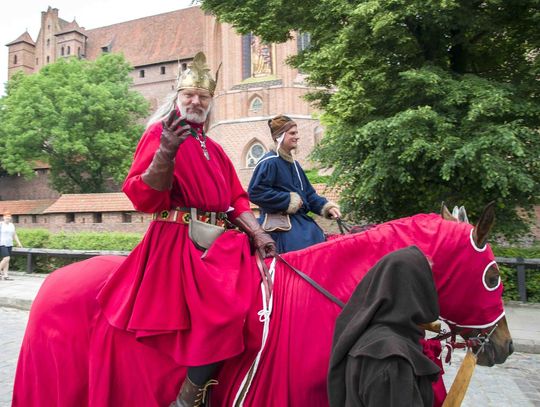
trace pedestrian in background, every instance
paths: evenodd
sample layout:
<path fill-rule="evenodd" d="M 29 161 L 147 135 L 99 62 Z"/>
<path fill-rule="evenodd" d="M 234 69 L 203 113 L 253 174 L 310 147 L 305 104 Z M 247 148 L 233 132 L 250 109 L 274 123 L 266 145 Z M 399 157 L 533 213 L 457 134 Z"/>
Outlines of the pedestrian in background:
<path fill-rule="evenodd" d="M 14 239 L 19 247 L 23 247 L 16 233 L 14 224 L 12 222 L 12 218 L 10 213 L 7 212 L 3 214 L 3 220 L 0 224 L 0 256 L 2 259 L 0 262 L 0 280 L 11 280 L 8 276 L 10 257 Z"/>

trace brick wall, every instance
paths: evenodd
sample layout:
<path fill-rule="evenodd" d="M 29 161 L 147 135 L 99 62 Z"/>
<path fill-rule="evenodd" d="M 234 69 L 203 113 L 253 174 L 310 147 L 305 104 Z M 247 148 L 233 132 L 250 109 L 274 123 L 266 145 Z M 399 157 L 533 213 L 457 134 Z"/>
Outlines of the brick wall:
<path fill-rule="evenodd" d="M 0 176 L 0 200 L 17 200 L 50 199 L 57 198 L 61 195 L 51 188 L 48 183 L 48 177 L 47 170 L 37 170 L 35 177 L 26 180 L 24 177 L 15 175 L 11 176 Z"/>
<path fill-rule="evenodd" d="M 95 223 L 96 218 L 94 213 L 77 213 L 73 214 L 73 222 L 67 222 L 68 218 L 67 214 L 20 215 L 17 223 L 15 223 L 16 227 L 22 229 L 45 229 L 54 232 L 112 232 L 135 233 L 145 233 L 151 220 L 151 215 L 138 212 L 130 212 L 126 213 L 118 212 L 107 212 L 101 214 L 101 223 Z M 124 222 L 126 219 L 125 214 L 131 215 L 131 222 Z"/>

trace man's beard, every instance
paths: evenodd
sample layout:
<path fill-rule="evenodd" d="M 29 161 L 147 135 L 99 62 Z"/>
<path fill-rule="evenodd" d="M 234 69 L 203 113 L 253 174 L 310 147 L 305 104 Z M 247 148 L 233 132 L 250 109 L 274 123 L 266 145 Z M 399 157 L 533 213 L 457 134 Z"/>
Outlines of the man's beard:
<path fill-rule="evenodd" d="M 208 109 L 199 108 L 197 109 L 201 112 L 192 112 L 188 113 L 187 111 L 187 107 L 184 106 L 180 104 L 179 109 L 182 117 L 186 119 L 188 121 L 195 123 L 204 123 L 208 115 L 212 105 L 211 104 L 206 108 Z"/>

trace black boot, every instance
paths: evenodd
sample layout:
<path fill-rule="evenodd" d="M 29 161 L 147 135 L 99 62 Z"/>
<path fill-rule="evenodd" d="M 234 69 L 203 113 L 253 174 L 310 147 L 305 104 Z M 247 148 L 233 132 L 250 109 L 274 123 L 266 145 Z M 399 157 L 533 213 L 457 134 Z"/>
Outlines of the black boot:
<path fill-rule="evenodd" d="M 186 376 L 179 393 L 175 401 L 171 403 L 169 407 L 197 407 L 204 406 L 204 404 L 207 399 L 207 395 L 209 391 L 209 387 L 213 385 L 217 385 L 219 381 L 212 379 L 207 381 L 204 385 L 200 386 L 195 384 Z"/>

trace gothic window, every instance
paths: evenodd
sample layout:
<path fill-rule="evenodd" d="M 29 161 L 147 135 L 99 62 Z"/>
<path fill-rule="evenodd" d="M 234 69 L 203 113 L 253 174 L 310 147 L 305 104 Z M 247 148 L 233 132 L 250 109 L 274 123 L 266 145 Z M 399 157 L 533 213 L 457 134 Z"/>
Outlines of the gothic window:
<path fill-rule="evenodd" d="M 47 39 L 46 44 L 48 47 L 50 44 L 50 39 Z"/>
<path fill-rule="evenodd" d="M 64 56 L 65 52 L 65 50 L 63 46 L 61 48 L 61 56 Z"/>
<path fill-rule="evenodd" d="M 251 76 L 251 36 L 253 35 L 250 34 L 242 36 L 242 79 L 245 80 Z"/>
<path fill-rule="evenodd" d="M 77 56 L 80 57 L 81 57 L 81 49 L 82 48 L 78 47 L 77 52 Z"/>
<path fill-rule="evenodd" d="M 300 32 L 298 33 L 297 42 L 297 48 L 299 53 L 309 48 L 311 39 L 309 33 L 304 33 Z"/>
<path fill-rule="evenodd" d="M 246 167 L 251 168 L 255 167 L 257 163 L 260 159 L 265 154 L 266 150 L 264 146 L 260 143 L 255 141 L 249 149 L 246 155 Z"/>
<path fill-rule="evenodd" d="M 70 55 L 71 54 L 71 50 L 70 46 L 67 46 L 67 55 Z"/>
<path fill-rule="evenodd" d="M 258 113 L 258 112 L 262 111 L 263 106 L 263 102 L 261 98 L 260 97 L 256 97 L 252 99 L 249 110 L 254 113 Z"/>
<path fill-rule="evenodd" d="M 14 55 L 13 61 L 13 65 L 14 63 L 16 65 L 18 61 L 17 55 Z"/>

